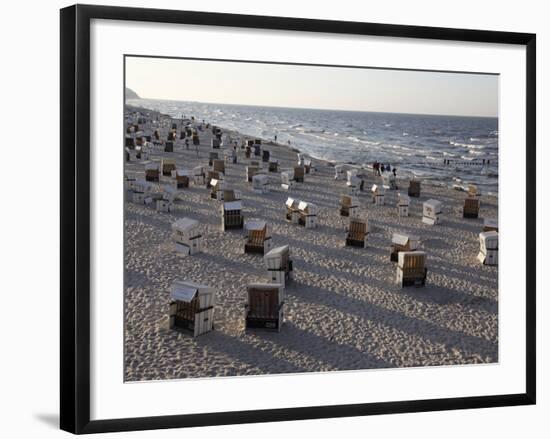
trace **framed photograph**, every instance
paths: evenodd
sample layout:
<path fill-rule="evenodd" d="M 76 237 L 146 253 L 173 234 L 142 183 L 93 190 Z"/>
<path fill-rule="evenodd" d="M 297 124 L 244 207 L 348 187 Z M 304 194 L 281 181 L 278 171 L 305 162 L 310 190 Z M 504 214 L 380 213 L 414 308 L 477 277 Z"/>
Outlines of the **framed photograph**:
<path fill-rule="evenodd" d="M 535 383 L 535 38 L 534 34 L 196 12 L 77 5 L 61 9 L 61 428 L 73 434 L 535 404 Z"/>

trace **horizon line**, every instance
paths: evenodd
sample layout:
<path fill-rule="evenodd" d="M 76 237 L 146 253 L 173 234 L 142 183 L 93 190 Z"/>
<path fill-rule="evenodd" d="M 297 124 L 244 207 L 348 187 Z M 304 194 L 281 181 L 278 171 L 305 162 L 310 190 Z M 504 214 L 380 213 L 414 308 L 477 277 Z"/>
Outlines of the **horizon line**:
<path fill-rule="evenodd" d="M 125 89 L 128 88 L 134 92 L 138 97 L 139 100 L 156 100 L 174 102 L 178 102 L 195 103 L 213 105 L 231 105 L 249 107 L 265 107 L 269 108 L 292 109 L 312 110 L 319 111 L 333 111 L 344 112 L 367 113 L 398 114 L 407 115 L 430 116 L 461 117 L 481 118 L 498 119 L 498 115 L 494 116 L 468 115 L 459 114 L 425 113 L 411 113 L 395 111 L 360 110 L 350 110 L 334 108 L 297 107 L 293 106 L 284 106 L 255 104 L 241 104 L 216 102 L 196 101 L 192 101 L 177 99 L 156 98 L 142 97 L 133 89 L 125 85 Z M 128 99 L 125 91 L 125 105 Z"/>

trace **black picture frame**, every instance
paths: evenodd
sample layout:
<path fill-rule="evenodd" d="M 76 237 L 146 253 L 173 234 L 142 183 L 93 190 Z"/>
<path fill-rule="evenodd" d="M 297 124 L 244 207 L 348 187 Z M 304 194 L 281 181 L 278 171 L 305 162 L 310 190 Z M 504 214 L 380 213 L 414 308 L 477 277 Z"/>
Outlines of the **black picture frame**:
<path fill-rule="evenodd" d="M 411 412 L 419 412 L 535 404 L 536 398 L 536 297 L 536 168 L 536 34 L 352 22 L 167 10 L 80 5 L 75 5 L 60 10 L 60 80 L 61 90 L 60 131 L 61 207 L 60 338 L 60 428 L 74 434 L 264 422 Z M 525 393 L 501 395 L 293 408 L 116 419 L 90 420 L 90 132 L 90 23 L 92 19 L 121 20 L 296 31 L 362 35 L 521 45 L 526 47 L 526 146 L 527 150 L 526 237 L 526 358 Z"/>

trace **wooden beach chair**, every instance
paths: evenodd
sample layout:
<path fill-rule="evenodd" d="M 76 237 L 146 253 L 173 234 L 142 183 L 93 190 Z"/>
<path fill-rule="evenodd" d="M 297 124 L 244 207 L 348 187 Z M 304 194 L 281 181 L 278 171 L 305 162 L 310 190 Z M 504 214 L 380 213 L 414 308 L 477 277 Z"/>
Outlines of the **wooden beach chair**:
<path fill-rule="evenodd" d="M 401 287 L 412 286 L 425 286 L 427 274 L 426 261 L 426 253 L 422 251 L 416 251 L 412 252 L 398 252 L 398 262 L 396 270 L 396 281 Z"/>
<path fill-rule="evenodd" d="M 213 166 L 213 164 L 214 160 L 218 160 L 219 159 L 219 155 L 218 152 L 214 152 L 212 151 L 210 152 L 209 153 L 209 166 Z"/>
<path fill-rule="evenodd" d="M 222 178 L 221 179 L 222 176 L 216 171 L 209 170 L 207 173 L 206 178 L 206 189 L 211 188 L 212 184 L 212 180 L 221 180 Z"/>
<path fill-rule="evenodd" d="M 369 230 L 368 220 L 364 219 L 354 218 L 350 218 L 347 236 L 346 237 L 345 245 L 348 246 L 363 248 L 366 248 Z"/>
<path fill-rule="evenodd" d="M 283 309 L 284 305 L 283 288 L 280 284 L 270 284 L 254 283 L 247 286 L 247 297 L 248 301 L 245 305 L 245 328 L 260 328 L 273 330 L 280 332 L 283 321 Z"/>
<path fill-rule="evenodd" d="M 221 206 L 222 226 L 222 231 L 233 229 L 242 229 L 244 222 L 244 218 L 242 214 L 242 203 L 239 199 L 234 201 L 224 201 Z"/>
<path fill-rule="evenodd" d="M 340 216 L 349 217 L 354 217 L 357 215 L 359 206 L 358 198 L 350 195 L 342 195 L 340 205 Z"/>
<path fill-rule="evenodd" d="M 484 223 L 482 231 L 485 232 L 490 231 L 494 231 L 498 232 L 499 231 L 498 220 L 494 218 L 484 218 Z"/>
<path fill-rule="evenodd" d="M 223 160 L 215 159 L 217 160 L 213 160 L 213 171 L 215 171 L 222 174 L 225 174 L 225 163 Z"/>
<path fill-rule="evenodd" d="M 272 247 L 272 243 L 270 227 L 265 221 L 259 220 L 252 220 L 245 223 L 245 229 L 247 234 L 244 251 L 247 253 L 266 254 Z"/>
<path fill-rule="evenodd" d="M 398 233 L 392 233 L 392 243 L 390 246 L 390 259 L 393 263 L 398 261 L 398 252 L 408 252 L 417 251 L 419 244 L 419 237 L 413 235 L 409 235 Z"/>
<path fill-rule="evenodd" d="M 293 268 L 290 251 L 290 247 L 287 245 L 277 247 L 272 249 L 264 255 L 264 262 L 269 282 L 282 285 L 284 289 L 291 279 Z"/>
<path fill-rule="evenodd" d="M 286 214 L 285 216 L 286 220 L 294 224 L 299 224 L 300 214 L 298 207 L 299 203 L 298 201 L 294 199 L 289 197 L 285 203 L 286 209 Z"/>
<path fill-rule="evenodd" d="M 149 204 L 153 202 L 152 193 L 151 195 L 152 189 L 152 184 L 145 180 L 135 180 L 132 184 L 132 201 L 137 204 Z"/>
<path fill-rule="evenodd" d="M 476 197 L 469 197 L 464 200 L 463 213 L 463 217 L 466 218 L 477 219 L 479 214 L 480 204 L 480 199 Z"/>
<path fill-rule="evenodd" d="M 234 164 L 237 163 L 237 155 L 234 149 L 230 148 L 224 150 L 224 159 L 226 163 Z"/>
<path fill-rule="evenodd" d="M 201 166 L 197 166 L 193 168 L 193 182 L 195 186 L 204 185 L 205 183 L 205 175 L 204 168 Z"/>
<path fill-rule="evenodd" d="M 225 182 L 221 180 L 213 179 L 211 179 L 210 184 L 211 188 L 210 195 L 211 199 L 222 200 L 223 195 L 223 192 L 225 188 Z"/>
<path fill-rule="evenodd" d="M 169 158 L 164 158 L 161 161 L 162 176 L 171 176 L 173 171 L 177 170 L 176 169 L 176 163 L 175 159 Z"/>
<path fill-rule="evenodd" d="M 317 219 L 317 212 L 318 210 L 316 204 L 310 203 L 304 201 L 300 201 L 298 204 L 299 219 L 298 223 L 306 228 L 316 228 L 318 224 Z"/>
<path fill-rule="evenodd" d="M 177 169 L 171 172 L 174 179 L 174 187 L 177 189 L 181 189 L 188 188 L 189 186 L 190 175 L 190 171 L 181 169 Z"/>
<path fill-rule="evenodd" d="M 160 178 L 159 164 L 156 162 L 150 162 L 145 164 L 145 175 L 146 181 L 153 182 L 159 182 Z"/>
<path fill-rule="evenodd" d="M 385 187 L 374 184 L 371 189 L 372 195 L 373 204 L 378 205 L 384 205 L 385 203 Z"/>
<path fill-rule="evenodd" d="M 196 254 L 202 250 L 202 236 L 199 229 L 199 222 L 190 218 L 185 217 L 178 220 L 172 224 L 172 229 L 175 245 L 175 249 L 179 254 L 184 256 Z"/>
<path fill-rule="evenodd" d="M 420 197 L 421 187 L 421 183 L 419 180 L 411 179 L 409 183 L 408 193 L 409 197 Z"/>
<path fill-rule="evenodd" d="M 482 264 L 487 265 L 498 265 L 498 232 L 494 231 L 488 231 L 486 232 L 481 232 L 479 235 L 480 247 L 480 251 L 477 258 Z"/>
<path fill-rule="evenodd" d="M 442 217 L 442 203 L 437 200 L 431 199 L 423 202 L 423 215 L 422 222 L 426 224 L 431 225 L 440 224 Z"/>
<path fill-rule="evenodd" d="M 269 161 L 269 169 L 268 167 L 269 172 L 278 172 L 278 162 L 276 159 L 272 158 L 270 158 Z"/>
<path fill-rule="evenodd" d="M 294 181 L 297 182 L 303 183 L 304 181 L 305 170 L 303 166 L 298 166 L 294 167 Z"/>
<path fill-rule="evenodd" d="M 269 183 L 267 175 L 263 174 L 255 174 L 252 178 L 253 190 L 255 193 L 262 194 L 268 193 L 269 191 L 268 183 Z"/>
<path fill-rule="evenodd" d="M 172 153 L 173 151 L 173 142 L 171 141 L 166 141 L 164 145 L 164 152 L 167 153 Z"/>
<path fill-rule="evenodd" d="M 254 166 L 250 165 L 252 166 L 246 166 L 246 179 L 248 183 L 252 182 L 252 180 L 253 176 L 257 174 L 259 170 L 259 168 L 258 166 Z"/>
<path fill-rule="evenodd" d="M 281 172 L 281 188 L 287 191 L 291 189 L 294 185 L 294 171 L 290 170 L 288 171 Z"/>
<path fill-rule="evenodd" d="M 170 293 L 169 316 L 169 325 L 170 329 L 177 329 L 191 333 L 195 337 L 213 330 L 215 290 L 208 286 L 180 280 L 176 280 L 171 287 Z"/>
<path fill-rule="evenodd" d="M 398 217 L 408 217 L 409 215 L 410 196 L 400 193 L 398 193 L 398 197 L 397 206 Z"/>

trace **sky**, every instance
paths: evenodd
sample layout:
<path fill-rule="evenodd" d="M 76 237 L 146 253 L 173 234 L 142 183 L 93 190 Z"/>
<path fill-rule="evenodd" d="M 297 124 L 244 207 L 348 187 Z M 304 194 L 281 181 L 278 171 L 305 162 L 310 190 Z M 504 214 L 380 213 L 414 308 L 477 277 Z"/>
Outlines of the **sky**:
<path fill-rule="evenodd" d="M 126 57 L 126 86 L 132 89 L 142 98 L 191 101 L 232 104 L 361 111 L 469 116 L 498 117 L 498 76 L 494 75 L 354 68 L 284 65 L 198 60 Z"/>

